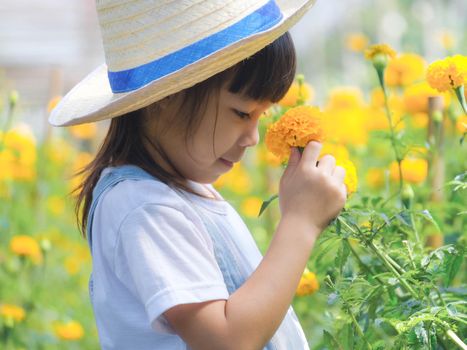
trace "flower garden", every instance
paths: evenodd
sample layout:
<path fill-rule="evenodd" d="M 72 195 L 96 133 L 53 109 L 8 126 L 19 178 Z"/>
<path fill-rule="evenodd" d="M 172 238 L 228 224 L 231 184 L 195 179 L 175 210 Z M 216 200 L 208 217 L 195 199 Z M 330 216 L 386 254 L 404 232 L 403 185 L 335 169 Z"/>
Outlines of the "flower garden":
<path fill-rule="evenodd" d="M 292 146 L 303 147 L 312 139 L 323 142 L 322 154 L 332 154 L 346 170 L 346 182 L 349 198 L 344 211 L 330 225 L 317 242 L 297 290 L 293 305 L 313 349 L 467 349 L 466 249 L 467 229 L 467 106 L 466 102 L 467 56 L 456 55 L 428 63 L 416 53 L 396 52 L 386 44 L 370 46 L 361 57 L 373 70 L 375 84 L 371 91 L 365 91 L 356 86 L 335 88 L 327 93 L 325 103 L 316 107 L 313 102 L 313 88 L 301 74 L 283 100 L 269 110 L 260 123 L 261 143 L 249 151 L 244 159 L 214 184 L 222 194 L 243 216 L 261 250 L 265 252 L 279 218 L 278 184 Z M 0 349 L 98 349 L 97 334 L 88 294 L 88 282 L 91 266 L 89 251 L 77 228 L 72 190 L 81 182 L 77 172 L 91 160 L 104 130 L 93 123 L 72 127 L 38 141 L 30 127 L 22 122 L 15 108 L 22 98 L 13 90 L 4 100 L 1 110 L 0 157 Z M 349 38 L 354 48 L 367 46 L 362 35 Z M 58 98 L 50 101 L 49 110 L 57 103 Z"/>

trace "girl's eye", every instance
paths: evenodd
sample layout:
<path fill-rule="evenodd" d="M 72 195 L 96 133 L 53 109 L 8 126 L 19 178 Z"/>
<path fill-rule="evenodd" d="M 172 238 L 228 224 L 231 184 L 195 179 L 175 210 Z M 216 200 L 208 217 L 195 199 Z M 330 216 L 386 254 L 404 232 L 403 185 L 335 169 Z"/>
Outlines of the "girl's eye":
<path fill-rule="evenodd" d="M 234 110 L 237 115 L 242 119 L 247 119 L 251 116 L 248 113 L 239 111 L 240 110 Z"/>

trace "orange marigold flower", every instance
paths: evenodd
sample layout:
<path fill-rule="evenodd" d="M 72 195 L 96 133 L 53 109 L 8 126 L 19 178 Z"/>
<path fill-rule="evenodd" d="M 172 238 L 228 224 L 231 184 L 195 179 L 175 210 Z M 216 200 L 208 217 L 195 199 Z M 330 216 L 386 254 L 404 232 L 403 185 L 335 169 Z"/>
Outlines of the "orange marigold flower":
<path fill-rule="evenodd" d="M 314 96 L 314 90 L 311 85 L 304 82 L 300 85 L 296 80 L 290 87 L 286 94 L 278 103 L 280 105 L 284 107 L 292 107 L 296 106 L 299 101 L 302 101 L 306 103 L 310 103 Z"/>
<path fill-rule="evenodd" d="M 320 286 L 315 274 L 314 273 L 309 271 L 305 271 L 302 275 L 298 286 L 296 290 L 296 295 L 299 296 L 303 296 L 310 295 L 314 293 L 318 290 Z"/>
<path fill-rule="evenodd" d="M 266 145 L 269 150 L 283 161 L 289 157 L 290 153 L 291 147 L 305 147 L 311 141 L 317 141 L 322 142 L 325 138 L 322 123 L 322 114 L 318 108 L 307 106 L 299 106 L 290 109 L 276 122 L 268 126 L 265 141 Z"/>
<path fill-rule="evenodd" d="M 405 86 L 411 84 L 416 81 L 423 78 L 425 73 L 426 63 L 422 57 L 416 54 L 410 53 L 406 53 L 390 60 L 387 66 L 385 73 L 385 81 L 388 86 Z"/>
<path fill-rule="evenodd" d="M 426 78 L 430 86 L 441 92 L 456 88 L 462 86 L 467 83 L 467 56 L 456 55 L 454 56 L 450 56 L 432 63 L 428 68 Z"/>
<path fill-rule="evenodd" d="M 42 255 L 39 244 L 33 237 L 25 235 L 15 235 L 10 241 L 10 249 L 15 255 L 22 256 L 30 258 L 36 264 L 42 262 Z"/>
<path fill-rule="evenodd" d="M 402 159 L 401 166 L 403 180 L 413 184 L 417 184 L 421 183 L 426 180 L 428 169 L 428 165 L 426 160 L 424 159 L 410 158 Z M 399 170 L 397 162 L 392 162 L 390 166 L 390 175 L 391 179 L 395 181 L 399 181 Z"/>
<path fill-rule="evenodd" d="M 54 328 L 55 334 L 59 339 L 64 340 L 72 341 L 73 340 L 77 340 L 81 339 L 84 335 L 84 330 L 80 323 L 79 323 L 75 321 L 70 321 L 66 323 L 58 323 L 54 325 Z"/>
<path fill-rule="evenodd" d="M 15 305 L 7 304 L 3 304 L 1 305 L 0 306 L 0 315 L 5 319 L 11 319 L 17 322 L 24 320 L 26 313 L 25 315 L 25 310 L 21 307 Z"/>

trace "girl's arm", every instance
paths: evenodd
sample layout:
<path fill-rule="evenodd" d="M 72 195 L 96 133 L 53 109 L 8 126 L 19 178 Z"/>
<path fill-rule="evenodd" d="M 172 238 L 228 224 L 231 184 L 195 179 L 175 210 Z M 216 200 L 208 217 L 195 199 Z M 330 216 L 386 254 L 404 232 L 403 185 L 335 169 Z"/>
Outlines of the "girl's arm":
<path fill-rule="evenodd" d="M 288 166 L 281 180 L 280 189 L 280 204 L 282 216 L 270 246 L 258 267 L 245 283 L 227 299 L 194 304 L 178 305 L 166 311 L 164 315 L 175 330 L 192 349 L 240 349 L 245 350 L 262 349 L 275 333 L 283 319 L 291 303 L 301 276 L 305 267 L 317 236 L 338 213 L 345 203 L 345 190 L 342 183 L 345 174 L 341 167 L 336 167 L 333 157 L 320 158 L 319 166 L 316 166 L 320 148 L 319 144 L 312 142 L 306 148 L 301 158 L 296 149 L 291 156 Z"/>

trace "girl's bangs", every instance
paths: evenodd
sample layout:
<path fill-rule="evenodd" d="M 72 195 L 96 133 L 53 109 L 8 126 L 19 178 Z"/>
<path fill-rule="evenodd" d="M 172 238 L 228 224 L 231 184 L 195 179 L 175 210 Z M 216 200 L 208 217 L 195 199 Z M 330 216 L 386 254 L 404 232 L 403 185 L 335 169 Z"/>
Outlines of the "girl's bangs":
<path fill-rule="evenodd" d="M 287 32 L 257 53 L 234 66 L 228 72 L 232 79 L 228 90 L 233 93 L 239 93 L 253 100 L 263 101 L 278 102 L 286 93 L 293 82 L 296 70 L 296 55 L 294 45 L 290 34 Z"/>

